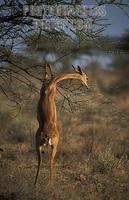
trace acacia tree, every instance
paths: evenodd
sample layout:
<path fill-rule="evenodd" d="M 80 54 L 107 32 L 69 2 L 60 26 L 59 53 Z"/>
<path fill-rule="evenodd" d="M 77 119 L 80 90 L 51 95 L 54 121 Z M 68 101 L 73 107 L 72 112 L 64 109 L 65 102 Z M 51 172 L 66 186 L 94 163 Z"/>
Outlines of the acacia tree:
<path fill-rule="evenodd" d="M 34 29 L 33 23 L 34 19 L 41 19 L 41 16 L 31 15 L 30 11 L 24 13 L 24 7 L 33 5 L 35 6 L 39 6 L 43 4 L 48 5 L 79 5 L 83 4 L 81 0 L 64 1 L 58 0 L 60 1 L 48 0 L 50 1 L 42 0 L 37 1 L 35 0 L 2 0 L 0 4 L 0 11 L 1 15 L 0 20 L 0 27 L 1 31 L 0 36 L 1 40 L 0 53 L 0 89 L 9 99 L 18 103 L 21 101 L 21 97 L 13 86 L 13 80 L 16 80 L 25 85 L 32 91 L 34 90 L 36 91 L 39 89 L 34 86 L 35 80 L 42 82 L 42 78 L 40 75 L 43 69 L 44 63 L 41 64 L 35 56 L 33 59 L 29 52 L 24 49 L 27 49 L 36 50 L 32 52 L 34 52 L 43 50 L 44 52 L 50 50 L 56 52 L 58 56 L 57 60 L 58 60 L 69 54 L 74 54 L 85 49 L 89 52 L 93 42 L 97 47 L 101 47 L 102 41 L 100 35 L 105 29 L 108 25 L 106 17 L 96 16 L 86 16 L 85 18 L 91 17 L 92 21 L 93 27 L 90 31 L 77 31 L 71 28 L 71 23 L 67 17 L 65 20 L 64 29 L 58 29 L 48 30 L 40 28 L 38 32 Z M 110 5 L 116 6 L 123 10 L 127 14 L 127 9 L 129 5 L 128 1 L 124 0 L 95 0 L 93 10 L 97 9 L 97 6 Z M 70 99 L 63 95 L 63 96 L 69 103 Z M 75 17 L 78 19 L 83 19 L 80 15 Z M 43 40 L 47 44 L 45 48 L 44 46 Z M 51 17 L 55 20 L 55 15 Z M 68 86 L 67 88 L 68 92 L 70 90 Z M 62 45 L 63 42 L 66 45 Z M 61 16 L 57 18 L 61 18 Z M 65 86 L 61 86 L 62 88 Z"/>

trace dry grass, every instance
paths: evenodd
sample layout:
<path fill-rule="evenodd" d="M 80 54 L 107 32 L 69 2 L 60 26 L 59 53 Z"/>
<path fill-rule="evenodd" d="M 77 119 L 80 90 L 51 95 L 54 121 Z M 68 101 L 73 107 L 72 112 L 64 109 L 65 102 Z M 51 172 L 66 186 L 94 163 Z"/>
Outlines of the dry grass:
<path fill-rule="evenodd" d="M 129 97 L 126 93 L 126 99 L 127 105 L 122 102 L 123 96 L 111 96 L 96 87 L 94 93 L 94 97 L 86 106 L 85 110 L 83 112 L 72 115 L 64 112 L 59 114 L 60 117 L 59 124 L 61 132 L 60 141 L 56 158 L 56 171 L 52 186 L 48 185 L 49 170 L 48 166 L 49 148 L 45 155 L 44 153 L 39 179 L 36 187 L 33 186 L 37 164 L 35 157 L 34 135 L 37 127 L 37 123 L 35 119 L 35 111 L 31 110 L 34 107 L 36 107 L 36 99 L 33 99 L 31 108 L 28 113 L 26 110 L 27 104 L 22 109 L 21 113 L 15 118 L 12 117 L 12 112 L 8 110 L 8 106 L 6 106 L 6 101 L 2 96 L 1 98 L 2 102 L 0 118 L 0 147 L 5 151 L 1 152 L 0 165 L 0 178 L 0 199 L 3 200 L 56 200 L 107 200 L 124 200 L 128 199 L 129 195 L 129 126 L 128 128 L 129 112 L 128 105 Z M 105 84 L 108 88 L 109 79 L 107 83 L 105 78 Z M 107 79 L 108 74 L 104 75 Z M 90 93 L 87 99 L 92 94 Z M 102 81 L 104 82 L 104 76 Z"/>

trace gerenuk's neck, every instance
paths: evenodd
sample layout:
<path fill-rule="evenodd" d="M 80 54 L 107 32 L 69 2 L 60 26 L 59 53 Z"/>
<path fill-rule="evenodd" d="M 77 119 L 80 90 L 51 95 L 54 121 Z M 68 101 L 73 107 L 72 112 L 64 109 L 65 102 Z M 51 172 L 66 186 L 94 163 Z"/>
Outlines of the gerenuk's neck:
<path fill-rule="evenodd" d="M 78 73 L 75 73 L 71 74 L 62 74 L 57 76 L 49 83 L 50 85 L 54 84 L 54 85 L 63 80 L 68 79 L 80 79 L 81 75 Z"/>

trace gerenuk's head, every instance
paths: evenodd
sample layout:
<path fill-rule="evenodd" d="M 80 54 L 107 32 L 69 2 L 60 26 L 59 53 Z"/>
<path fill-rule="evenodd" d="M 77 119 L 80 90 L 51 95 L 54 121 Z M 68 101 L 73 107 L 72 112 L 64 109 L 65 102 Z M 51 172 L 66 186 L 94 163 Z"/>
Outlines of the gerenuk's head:
<path fill-rule="evenodd" d="M 88 77 L 85 72 L 83 72 L 80 66 L 76 66 L 78 67 L 76 69 L 72 64 L 73 69 L 74 67 L 75 72 L 81 75 L 80 78 L 81 81 L 83 85 L 85 85 L 88 89 Z"/>

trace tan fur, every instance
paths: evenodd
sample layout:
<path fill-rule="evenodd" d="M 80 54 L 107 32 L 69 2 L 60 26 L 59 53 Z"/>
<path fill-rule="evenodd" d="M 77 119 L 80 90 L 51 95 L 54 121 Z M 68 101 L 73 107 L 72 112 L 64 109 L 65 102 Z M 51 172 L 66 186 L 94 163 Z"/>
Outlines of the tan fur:
<path fill-rule="evenodd" d="M 65 79 L 78 79 L 85 84 L 87 84 L 85 79 L 84 75 L 87 76 L 83 73 L 77 72 L 76 73 L 70 74 L 62 74 L 55 77 L 54 78 L 52 77 L 51 81 L 46 85 L 45 86 L 43 85 L 40 92 L 40 98 L 38 103 L 37 114 L 37 118 L 39 123 L 39 127 L 36 133 L 36 150 L 38 158 L 38 167 L 34 185 L 35 184 L 36 184 L 38 176 L 41 160 L 41 150 L 43 146 L 47 146 L 48 144 L 51 146 L 50 165 L 50 179 L 52 178 L 53 170 L 54 159 L 57 151 L 57 148 L 59 140 L 59 132 L 57 126 L 57 115 L 55 102 L 56 88 L 57 83 Z M 51 70 L 50 73 L 52 73 Z"/>

